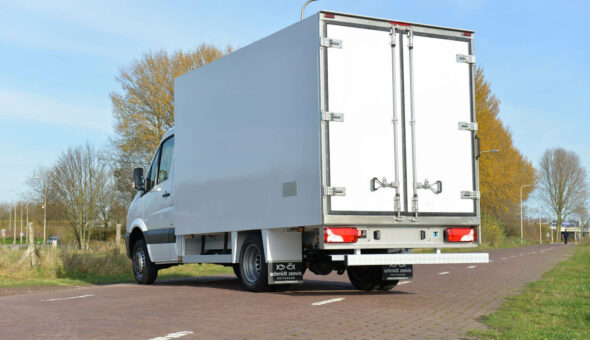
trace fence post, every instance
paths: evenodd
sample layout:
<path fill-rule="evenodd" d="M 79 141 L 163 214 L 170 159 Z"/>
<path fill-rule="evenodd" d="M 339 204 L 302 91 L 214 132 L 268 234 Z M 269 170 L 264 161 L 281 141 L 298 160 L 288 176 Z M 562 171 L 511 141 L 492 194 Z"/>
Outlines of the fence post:
<path fill-rule="evenodd" d="M 28 245 L 29 251 L 32 253 L 30 254 L 31 260 L 31 266 L 34 267 L 36 266 L 36 259 L 34 239 L 34 233 L 33 224 L 32 222 L 28 222 Z"/>
<path fill-rule="evenodd" d="M 118 223 L 116 225 L 116 245 L 119 246 L 120 246 L 121 240 L 121 225 L 122 224 Z"/>

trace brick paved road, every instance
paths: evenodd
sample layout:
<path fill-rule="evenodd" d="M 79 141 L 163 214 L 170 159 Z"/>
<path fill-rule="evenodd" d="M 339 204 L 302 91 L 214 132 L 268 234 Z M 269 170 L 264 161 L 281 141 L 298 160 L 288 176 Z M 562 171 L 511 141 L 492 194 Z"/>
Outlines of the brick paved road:
<path fill-rule="evenodd" d="M 345 275 L 318 276 L 306 274 L 306 283 L 296 291 L 265 293 L 251 293 L 243 291 L 237 279 L 229 276 L 198 278 L 164 282 L 151 286 L 124 284 L 62 289 L 35 290 L 29 293 L 0 296 L 0 339 L 88 339 L 149 339 L 157 337 L 180 336 L 184 339 L 235 338 L 337 338 L 346 339 L 439 338 L 464 338 L 467 330 L 484 326 L 477 319 L 498 307 L 507 296 L 515 294 L 529 282 L 539 279 L 543 273 L 572 254 L 574 246 L 544 245 L 490 251 L 491 264 L 465 265 L 415 265 L 414 281 L 404 282 L 389 292 L 362 292 L 353 290 Z M 34 320 L 34 325 L 27 326 L 26 320 Z"/>

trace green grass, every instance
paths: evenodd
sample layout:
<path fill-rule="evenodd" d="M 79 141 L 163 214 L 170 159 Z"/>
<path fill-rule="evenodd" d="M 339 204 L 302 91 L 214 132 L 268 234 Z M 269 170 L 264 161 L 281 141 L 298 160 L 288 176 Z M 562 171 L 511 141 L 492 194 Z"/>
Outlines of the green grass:
<path fill-rule="evenodd" d="M 540 280 L 530 284 L 523 293 L 510 298 L 495 312 L 485 317 L 484 321 L 489 327 L 488 329 L 471 331 L 470 335 L 480 338 L 507 339 L 590 339 L 590 244 L 577 246 L 574 255 L 569 259 L 559 264 L 552 270 L 546 273 Z"/>
<path fill-rule="evenodd" d="M 89 251 L 84 251 L 68 249 L 57 249 L 45 248 L 37 250 L 37 266 L 33 267 L 27 259 L 19 267 L 18 263 L 26 249 L 0 248 L 0 287 L 4 288 L 11 287 L 34 286 L 62 286 L 134 282 L 131 266 L 131 262 L 126 256 L 123 249 L 102 244 Z M 158 280 L 161 280 L 233 273 L 232 268 L 209 264 L 187 264 L 164 269 L 159 271 Z"/>

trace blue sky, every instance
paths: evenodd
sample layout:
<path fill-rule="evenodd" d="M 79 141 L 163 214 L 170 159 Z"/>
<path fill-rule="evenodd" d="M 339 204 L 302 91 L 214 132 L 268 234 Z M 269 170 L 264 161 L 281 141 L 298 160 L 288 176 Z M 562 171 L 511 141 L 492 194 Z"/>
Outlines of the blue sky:
<path fill-rule="evenodd" d="M 113 123 L 109 93 L 120 90 L 115 79 L 119 69 L 150 50 L 190 49 L 203 42 L 223 46 L 242 47 L 297 21 L 303 0 L 249 1 L 69 1 L 0 1 L 0 202 L 15 199 L 26 190 L 25 181 L 39 165 L 49 166 L 66 148 L 88 141 L 100 146 L 107 144 Z M 483 67 L 497 97 L 502 101 L 500 116 L 513 133 L 514 142 L 524 155 L 536 164 L 545 149 L 558 146 L 574 151 L 581 157 L 586 169 L 590 166 L 590 138 L 586 132 L 590 122 L 587 101 L 590 97 L 590 22 L 590 1 L 486 1 L 482 0 L 396 1 L 377 1 L 320 0 L 308 6 L 308 15 L 321 9 L 475 30 L 477 64 Z"/>

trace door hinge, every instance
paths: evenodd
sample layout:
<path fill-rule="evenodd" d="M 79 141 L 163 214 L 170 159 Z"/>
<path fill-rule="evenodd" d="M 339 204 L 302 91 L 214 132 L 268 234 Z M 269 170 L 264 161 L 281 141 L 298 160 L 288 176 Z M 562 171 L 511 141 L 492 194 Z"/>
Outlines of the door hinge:
<path fill-rule="evenodd" d="M 326 37 L 322 37 L 320 43 L 321 47 L 332 48 L 336 48 L 341 49 L 342 47 L 342 40 L 328 38 Z"/>
<path fill-rule="evenodd" d="M 459 122 L 458 125 L 458 129 L 460 130 L 473 131 L 477 131 L 478 129 L 478 124 L 475 122 Z"/>
<path fill-rule="evenodd" d="M 476 199 L 480 199 L 480 192 L 478 191 L 461 191 L 461 199 L 471 199 L 475 200 Z"/>
<path fill-rule="evenodd" d="M 327 187 L 327 186 L 323 188 L 323 192 L 324 196 L 345 196 L 346 194 L 346 189 L 343 187 Z"/>
<path fill-rule="evenodd" d="M 456 54 L 456 61 L 460 63 L 476 64 L 476 57 L 473 55 Z"/>
<path fill-rule="evenodd" d="M 344 117 L 343 113 L 327 112 L 323 111 L 322 114 L 322 120 L 324 121 L 343 122 L 344 118 Z"/>

